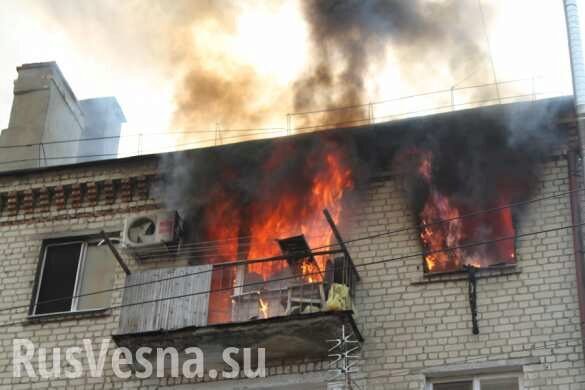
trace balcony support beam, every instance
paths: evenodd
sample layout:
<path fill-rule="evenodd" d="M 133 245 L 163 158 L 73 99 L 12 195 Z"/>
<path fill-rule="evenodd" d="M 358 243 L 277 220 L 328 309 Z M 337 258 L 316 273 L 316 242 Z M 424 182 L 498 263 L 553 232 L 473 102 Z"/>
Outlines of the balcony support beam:
<path fill-rule="evenodd" d="M 124 261 L 120 254 L 117 250 L 113 245 L 111 241 L 103 229 L 100 233 L 104 241 L 108 246 L 111 252 L 112 252 L 118 263 L 126 275 L 131 275 L 131 272 L 129 268 Z"/>

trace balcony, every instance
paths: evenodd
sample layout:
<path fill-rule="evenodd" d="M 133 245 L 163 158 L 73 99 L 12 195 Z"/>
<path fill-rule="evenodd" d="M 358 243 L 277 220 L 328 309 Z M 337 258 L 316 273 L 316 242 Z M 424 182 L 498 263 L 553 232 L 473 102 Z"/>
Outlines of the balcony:
<path fill-rule="evenodd" d="M 118 331 L 113 337 L 118 345 L 134 350 L 141 346 L 160 347 L 174 346 L 181 351 L 190 346 L 197 346 L 205 352 L 207 363 L 220 362 L 222 350 L 227 347 L 250 348 L 266 348 L 266 363 L 290 360 L 314 360 L 327 358 L 327 340 L 338 337 L 342 326 L 352 330 L 359 340 L 361 336 L 354 321 L 351 303 L 359 276 L 345 248 L 310 252 L 302 235 L 279 241 L 283 254 L 275 257 L 218 264 L 148 270 L 133 273 L 127 277 Z"/>

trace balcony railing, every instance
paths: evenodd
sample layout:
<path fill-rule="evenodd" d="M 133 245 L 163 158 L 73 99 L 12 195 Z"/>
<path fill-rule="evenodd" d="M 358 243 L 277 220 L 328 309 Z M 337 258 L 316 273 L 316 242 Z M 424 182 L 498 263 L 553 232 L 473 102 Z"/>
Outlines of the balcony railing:
<path fill-rule="evenodd" d="M 135 350 L 144 345 L 157 346 L 173 346 L 179 349 L 196 345 L 206 352 L 206 363 L 223 364 L 219 351 L 226 347 L 249 348 L 265 348 L 267 361 L 275 362 L 304 359 L 324 359 L 329 354 L 327 340 L 337 338 L 342 327 L 350 330 L 358 340 L 362 339 L 353 317 L 353 303 L 354 291 L 359 278 L 349 253 L 330 214 L 323 210 L 338 246 L 327 246 L 328 249 L 311 250 L 303 235 L 277 240 L 282 255 L 267 258 L 174 268 L 148 270 L 128 275 L 125 288 L 118 332 L 112 336 L 117 344 Z"/>
<path fill-rule="evenodd" d="M 359 278 L 351 259 L 341 248 L 314 252 L 300 251 L 262 259 L 185 267 L 158 269 L 132 273 L 127 278 L 124 294 L 118 334 L 132 334 L 162 330 L 173 330 L 182 328 L 246 322 L 278 317 L 299 316 L 330 311 L 351 311 L 355 286 Z"/>
<path fill-rule="evenodd" d="M 209 302 L 209 324 L 236 322 L 240 322 L 283 316 L 299 315 L 331 310 L 351 310 L 351 300 L 358 277 L 350 258 L 346 257 L 338 250 L 313 252 L 308 256 L 304 253 L 277 258 L 240 262 L 236 264 L 223 264 L 214 266 L 212 278 L 212 291 Z"/>

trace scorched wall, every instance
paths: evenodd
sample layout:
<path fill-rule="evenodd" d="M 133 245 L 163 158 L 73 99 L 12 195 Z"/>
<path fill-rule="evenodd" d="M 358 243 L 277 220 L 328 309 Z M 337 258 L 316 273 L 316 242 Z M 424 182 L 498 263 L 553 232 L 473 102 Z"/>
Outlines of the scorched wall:
<path fill-rule="evenodd" d="M 362 276 L 355 302 L 357 323 L 365 339 L 361 372 L 354 376 L 363 389 L 423 389 L 427 380 L 450 371 L 460 374 L 483 372 L 492 373 L 508 369 L 517 369 L 527 390 L 563 389 L 576 390 L 585 388 L 585 367 L 580 329 L 571 230 L 565 230 L 526 237 L 517 241 L 517 267 L 481 274 L 476 289 L 480 335 L 472 335 L 467 282 L 464 275 L 439 276 L 429 279 L 423 276 L 421 255 L 367 266 L 372 262 L 420 253 L 421 249 L 416 230 L 353 243 L 349 248 Z M 137 158 L 0 176 L 1 211 L 0 216 L 0 302 L 2 307 L 27 306 L 30 302 L 43 238 L 121 230 L 125 215 L 162 207 L 160 193 L 156 191 L 157 162 L 156 158 Z M 253 382 L 243 381 L 193 385 L 181 379 L 120 380 L 114 376 L 108 360 L 105 365 L 106 376 L 100 378 L 54 379 L 14 378 L 12 372 L 12 343 L 14 338 L 26 338 L 43 347 L 80 346 L 84 337 L 96 340 L 94 348 L 99 350 L 101 338 L 108 338 L 117 330 L 119 310 L 39 321 L 27 321 L 28 308 L 0 312 L 0 323 L 17 323 L 2 328 L 0 339 L 1 387 L 9 389 L 72 388 L 137 388 L 156 389 L 167 386 L 182 388 L 233 388 L 247 385 L 272 387 L 297 385 L 301 388 L 324 388 L 324 364 L 314 362 L 270 369 L 270 378 Z M 343 232 L 346 237 L 354 239 L 414 224 L 398 181 L 391 176 L 379 175 L 360 190 L 363 199 L 352 215 L 351 228 Z M 569 198 L 563 196 L 528 205 L 518 229 L 520 234 L 571 225 Z M 545 164 L 535 198 L 568 191 L 567 162 L 560 154 Z M 117 267 L 115 286 L 123 286 L 125 274 Z M 137 270 L 145 268 L 126 256 L 130 269 Z M 116 291 L 111 299 L 114 306 L 121 302 L 121 291 Z"/>

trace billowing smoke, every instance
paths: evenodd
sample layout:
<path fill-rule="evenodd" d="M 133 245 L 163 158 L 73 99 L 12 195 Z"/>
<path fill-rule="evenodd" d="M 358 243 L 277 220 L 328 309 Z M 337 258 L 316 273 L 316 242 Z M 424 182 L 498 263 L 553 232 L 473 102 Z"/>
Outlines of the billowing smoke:
<path fill-rule="evenodd" d="M 268 108 L 255 107 L 256 91 L 260 89 L 259 85 L 261 82 L 252 69 L 246 68 L 238 70 L 231 79 L 227 79 L 211 70 L 198 68 L 187 72 L 183 80 L 183 84 L 176 94 L 176 100 L 177 108 L 174 115 L 174 125 L 188 132 L 194 129 L 207 129 L 215 127 L 233 129 L 240 128 L 245 129 L 257 126 L 269 115 Z"/>
<path fill-rule="evenodd" d="M 505 207 L 509 205 L 529 200 L 539 181 L 541 164 L 564 140 L 555 123 L 561 106 L 554 102 L 549 105 L 543 104 L 536 106 L 525 103 L 519 106 L 487 108 L 482 111 L 454 113 L 450 121 L 436 121 L 434 130 L 410 136 L 402 145 L 394 160 L 394 170 L 401 178 L 417 224 L 426 225 L 420 232 L 423 248 L 430 253 L 425 256 L 425 271 L 438 272 L 460 270 L 466 265 L 481 267 L 515 263 L 515 239 L 503 239 L 515 236 L 517 224 L 521 223 L 524 207 Z M 538 113 L 538 119 L 533 121 L 534 113 Z M 491 242 L 484 245 L 476 245 L 482 242 Z M 446 247 L 454 250 L 445 251 Z"/>
<path fill-rule="evenodd" d="M 134 84 L 150 85 L 152 94 L 169 95 L 174 107 L 168 130 L 181 130 L 185 132 L 202 129 L 259 127 L 277 116 L 282 125 L 282 111 L 275 114 L 272 109 L 282 104 L 279 100 L 288 92 L 260 73 L 251 65 L 241 58 L 245 48 L 237 47 L 237 21 L 246 9 L 264 9 L 274 7 L 261 1 L 239 2 L 226 0 L 202 1 L 180 0 L 159 0 L 119 2 L 114 0 L 105 0 L 100 2 L 64 0 L 57 3 L 47 0 L 30 3 L 31 12 L 35 12 L 51 30 L 63 31 L 73 45 L 73 49 L 83 54 L 84 61 L 98 62 L 111 69 L 112 78 L 128 77 L 134 79 Z M 191 139 L 208 138 L 209 134 L 184 136 Z M 150 96 L 134 96 L 134 99 L 148 100 Z M 152 129 L 139 129 L 145 132 Z"/>
<path fill-rule="evenodd" d="M 260 2 L 243 3 L 227 1 L 216 1 L 195 2 L 200 9 L 193 10 L 189 13 L 193 18 L 190 27 L 175 37 L 171 42 L 175 47 L 173 53 L 180 66 L 175 88 L 175 109 L 171 127 L 187 132 L 200 129 L 247 129 L 265 126 L 282 125 L 282 104 L 286 104 L 288 91 L 275 85 L 273 80 L 259 72 L 253 65 L 240 58 L 245 48 L 237 47 L 237 20 L 239 15 L 243 14 L 247 7 L 273 8 Z"/>
<path fill-rule="evenodd" d="M 332 107 L 360 105 L 367 102 L 369 90 L 368 82 L 390 62 L 397 68 L 401 76 L 416 84 L 422 81 L 429 82 L 433 74 L 438 74 L 445 68 L 455 81 L 471 75 L 484 80 L 488 76 L 483 55 L 483 41 L 478 21 L 479 13 L 476 2 L 467 1 L 389 0 L 360 1 L 356 0 L 314 0 L 302 2 L 305 17 L 310 27 L 312 62 L 307 70 L 294 84 L 294 111 L 313 110 L 317 107 Z M 338 122 L 359 121 L 367 117 L 367 111 L 363 107 L 344 111 L 335 111 L 329 116 Z"/>
<path fill-rule="evenodd" d="M 489 63 L 484 55 L 485 42 L 477 2 L 448 0 L 313 0 L 293 2 L 227 1 L 152 0 L 147 2 L 119 2 L 112 0 L 89 2 L 62 0 L 57 6 L 50 0 L 30 4 L 69 36 L 84 39 L 72 39 L 81 53 L 108 64 L 116 72 L 121 69 L 152 85 L 155 94 L 172 83 L 174 107 L 170 128 L 186 132 L 203 129 L 234 129 L 283 126 L 285 113 L 359 104 L 381 98 L 380 89 L 387 91 L 394 86 L 380 85 L 379 74 L 390 71 L 420 90 L 437 89 L 463 81 L 490 82 Z M 299 29 L 294 32 L 302 41 L 306 32 L 307 41 L 298 46 L 288 41 L 291 26 L 268 26 L 269 15 L 260 20 L 254 37 L 244 42 L 251 47 L 241 47 L 241 17 L 255 12 L 267 15 L 286 12 Z M 337 123 L 366 118 L 367 110 L 359 109 L 335 111 L 333 115 L 301 119 L 299 124 L 332 121 Z M 270 62 L 273 70 L 283 72 L 287 65 L 299 60 L 303 61 L 279 81 L 261 69 L 264 62 Z"/>
<path fill-rule="evenodd" d="M 321 229 L 325 223 L 322 213 L 323 208 L 328 207 L 334 216 L 340 217 L 345 195 L 367 176 L 360 176 L 361 158 L 350 135 L 328 134 L 315 137 L 308 136 L 272 141 L 259 141 L 243 144 L 228 145 L 193 153 L 187 152 L 171 155 L 163 159 L 163 169 L 168 202 L 170 207 L 183 209 L 196 228 L 191 238 L 204 241 L 254 235 L 273 238 L 281 236 L 294 235 L 304 231 L 309 234 Z M 312 229 L 311 223 L 319 224 L 318 229 Z M 267 255 L 264 251 L 258 255 Z"/>

